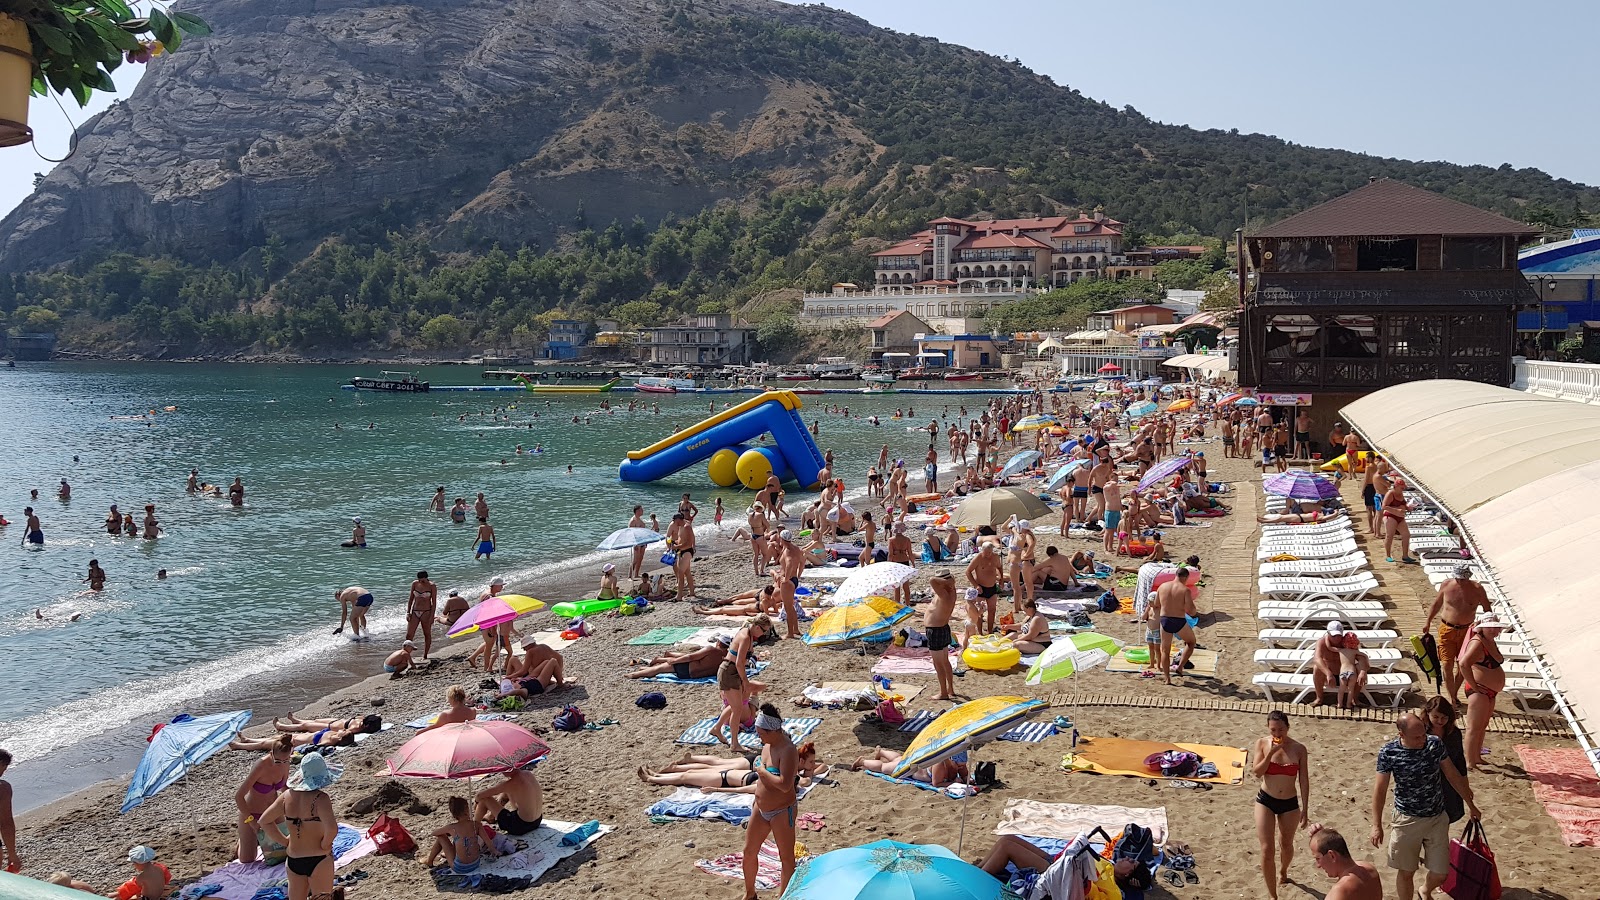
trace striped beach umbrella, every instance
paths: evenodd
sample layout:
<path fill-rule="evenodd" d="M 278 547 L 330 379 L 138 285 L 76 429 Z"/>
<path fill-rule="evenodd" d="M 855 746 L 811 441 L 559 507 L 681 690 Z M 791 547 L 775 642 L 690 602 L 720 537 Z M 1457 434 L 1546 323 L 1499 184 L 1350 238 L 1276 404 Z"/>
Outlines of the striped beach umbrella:
<path fill-rule="evenodd" d="M 829 608 L 816 617 L 804 639 L 805 643 L 812 646 L 823 646 L 842 643 L 882 634 L 913 614 L 914 610 L 903 606 L 884 596 L 869 596 L 846 604 Z"/>

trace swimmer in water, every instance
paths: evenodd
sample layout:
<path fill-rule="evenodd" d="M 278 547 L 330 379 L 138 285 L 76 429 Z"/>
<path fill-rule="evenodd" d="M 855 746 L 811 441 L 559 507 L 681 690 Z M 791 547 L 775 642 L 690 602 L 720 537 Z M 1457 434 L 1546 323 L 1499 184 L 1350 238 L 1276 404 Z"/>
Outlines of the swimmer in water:
<path fill-rule="evenodd" d="M 97 559 L 89 560 L 87 576 L 84 580 L 88 583 L 90 590 L 97 592 L 103 590 L 107 577 L 105 572 L 100 566 Z"/>
<path fill-rule="evenodd" d="M 347 548 L 367 548 L 366 533 L 361 517 L 358 516 L 353 518 L 353 529 L 351 539 L 340 546 Z"/>
<path fill-rule="evenodd" d="M 44 544 L 44 538 L 42 530 L 42 525 L 39 518 L 34 512 L 33 508 L 29 506 L 24 509 L 26 520 L 24 535 L 24 543 L 41 548 Z"/>
<path fill-rule="evenodd" d="M 452 522 L 459 524 L 466 523 L 467 505 L 463 497 L 456 498 L 452 507 L 449 512 Z"/>
<path fill-rule="evenodd" d="M 192 468 L 190 473 L 186 482 L 186 492 L 192 494 L 199 491 L 198 468 Z"/>
<path fill-rule="evenodd" d="M 166 569 L 160 569 L 156 574 L 157 580 L 165 580 L 169 577 Z"/>
<path fill-rule="evenodd" d="M 429 505 L 429 510 L 435 512 L 444 512 L 446 507 L 445 494 L 445 490 L 444 486 L 439 486 L 436 491 Z"/>
<path fill-rule="evenodd" d="M 487 518 L 479 516 L 478 520 L 479 524 L 476 535 L 475 561 L 488 557 L 492 559 L 492 555 L 496 548 L 495 534 L 492 526 L 488 524 Z"/>
<path fill-rule="evenodd" d="M 36 608 L 36 620 L 50 621 L 50 618 L 43 615 L 42 610 Z M 70 615 L 68 622 L 74 622 L 78 621 L 82 614 L 81 611 Z"/>

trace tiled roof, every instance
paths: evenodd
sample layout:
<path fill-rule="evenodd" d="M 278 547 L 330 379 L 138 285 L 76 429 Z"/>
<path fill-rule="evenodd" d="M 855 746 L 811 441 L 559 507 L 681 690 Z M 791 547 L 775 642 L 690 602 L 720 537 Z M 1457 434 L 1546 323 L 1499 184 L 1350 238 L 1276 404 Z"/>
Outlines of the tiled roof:
<path fill-rule="evenodd" d="M 913 314 L 906 310 L 897 310 L 885 314 L 874 320 L 866 326 L 870 329 L 881 329 L 890 325 L 893 321 L 902 316 L 910 316 L 921 324 L 926 325 Z"/>
<path fill-rule="evenodd" d="M 884 250 L 871 254 L 876 257 L 920 255 L 931 246 L 927 240 L 920 238 L 913 238 L 890 247 Z"/>
<path fill-rule="evenodd" d="M 1539 232 L 1534 227 L 1399 181 L 1378 179 L 1353 191 L 1285 219 L 1249 236 L 1253 238 L 1298 238 L 1378 235 L 1531 235 Z"/>
<path fill-rule="evenodd" d="M 1079 217 L 1078 219 L 1065 221 L 1052 233 L 1051 237 L 1062 238 L 1085 237 L 1122 234 L 1121 222 L 1109 218 L 1098 220 L 1088 217 Z M 1092 226 L 1088 231 L 1079 232 L 1075 230 L 1077 226 L 1085 224 Z"/>
<path fill-rule="evenodd" d="M 970 234 L 957 245 L 955 249 L 1021 248 L 1029 250 L 1050 249 L 1049 245 L 1027 236 L 1014 236 L 1007 232 L 988 234 L 978 233 Z"/>

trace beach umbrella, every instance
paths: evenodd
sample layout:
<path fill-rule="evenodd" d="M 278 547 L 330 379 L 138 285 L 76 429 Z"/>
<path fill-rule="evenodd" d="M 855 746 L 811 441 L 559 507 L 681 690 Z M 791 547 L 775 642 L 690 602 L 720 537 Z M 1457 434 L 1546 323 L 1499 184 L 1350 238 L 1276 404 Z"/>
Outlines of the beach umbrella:
<path fill-rule="evenodd" d="M 1183 398 L 1173 402 L 1168 406 L 1166 411 L 1170 413 L 1184 411 L 1189 409 L 1194 405 L 1194 401 L 1189 398 Z"/>
<path fill-rule="evenodd" d="M 1105 373 L 1120 372 L 1122 371 L 1122 367 L 1108 362 L 1097 369 L 1097 372 Z"/>
<path fill-rule="evenodd" d="M 1184 456 L 1176 456 L 1158 462 L 1152 466 L 1138 484 L 1136 490 L 1143 491 L 1160 482 L 1174 473 L 1188 466 L 1192 461 L 1192 457 Z"/>
<path fill-rule="evenodd" d="M 839 606 L 852 601 L 892 594 L 895 589 L 914 578 L 916 571 L 914 567 L 898 563 L 883 562 L 860 567 L 842 581 L 831 597 L 831 605 Z"/>
<path fill-rule="evenodd" d="M 1159 409 L 1156 403 L 1149 401 L 1143 401 L 1132 405 L 1128 408 L 1127 413 L 1131 418 L 1139 418 L 1156 412 Z"/>
<path fill-rule="evenodd" d="M 246 710 L 220 713 L 199 717 L 182 716 L 163 726 L 149 738 L 149 746 L 134 773 L 120 811 L 124 814 L 185 776 L 190 769 L 225 747 L 250 721 L 252 712 Z"/>
<path fill-rule="evenodd" d="M 886 596 L 869 596 L 824 610 L 814 621 L 804 639 L 805 643 L 812 646 L 823 646 L 842 643 L 883 633 L 914 613 L 914 609 L 902 606 Z"/>
<path fill-rule="evenodd" d="M 1067 462 L 1054 473 L 1046 484 L 1046 489 L 1050 491 L 1058 490 L 1072 473 L 1086 466 L 1091 461 L 1087 459 L 1078 459 Z"/>
<path fill-rule="evenodd" d="M 1028 670 L 1025 684 L 1038 685 L 1064 678 L 1105 662 L 1122 648 L 1123 644 L 1114 638 L 1097 632 L 1081 632 L 1052 638 L 1051 643 Z"/>
<path fill-rule="evenodd" d="M 629 527 L 615 531 L 602 541 L 596 549 L 604 551 L 615 550 L 623 550 L 664 540 L 665 536 L 659 532 L 646 528 Z"/>
<path fill-rule="evenodd" d="M 1254 407 L 1260 405 L 1260 402 L 1255 398 L 1246 396 L 1233 401 L 1233 405 L 1243 407 Z"/>
<path fill-rule="evenodd" d="M 385 762 L 389 774 L 398 777 L 448 779 L 507 773 L 542 758 L 551 748 L 535 734 L 512 722 L 500 720 L 483 721 L 475 720 L 444 725 L 422 733 L 408 741 Z"/>
<path fill-rule="evenodd" d="M 447 633 L 449 637 L 455 638 L 478 632 L 482 628 L 489 628 L 511 621 L 524 614 L 542 609 L 545 605 L 543 601 L 522 595 L 504 594 L 487 598 L 466 612 Z"/>
<path fill-rule="evenodd" d="M 1236 392 L 1227 395 L 1215 401 L 1217 406 L 1227 406 L 1246 396 L 1244 394 Z"/>
<path fill-rule="evenodd" d="M 1025 450 L 1015 454 L 1007 461 L 997 475 L 997 480 L 1003 479 L 1011 475 L 1024 471 L 1043 455 L 1037 450 Z"/>
<path fill-rule="evenodd" d="M 1012 428 L 1013 433 L 1053 427 L 1062 424 L 1056 416 L 1045 414 L 1035 414 L 1023 417 Z"/>
<path fill-rule="evenodd" d="M 12 900 L 84 900 L 95 895 L 22 876 L 0 871 L 0 896 Z"/>
<path fill-rule="evenodd" d="M 781 900 L 1017 900 L 1017 896 L 1001 881 L 942 845 L 914 845 L 886 839 L 862 845 L 830 851 L 801 862 Z"/>
<path fill-rule="evenodd" d="M 1330 479 L 1311 473 L 1302 471 L 1292 471 L 1272 475 L 1264 480 L 1263 487 L 1266 493 L 1296 499 L 1325 500 L 1339 495 L 1339 489 Z"/>
<path fill-rule="evenodd" d="M 1046 503 L 1028 491 L 1017 487 L 998 487 L 980 491 L 967 497 L 950 516 L 950 524 L 972 530 L 984 525 L 997 526 L 1014 516 L 1020 519 L 1029 519 L 1047 515 L 1051 510 Z M 880 563 L 868 568 L 877 568 Z"/>

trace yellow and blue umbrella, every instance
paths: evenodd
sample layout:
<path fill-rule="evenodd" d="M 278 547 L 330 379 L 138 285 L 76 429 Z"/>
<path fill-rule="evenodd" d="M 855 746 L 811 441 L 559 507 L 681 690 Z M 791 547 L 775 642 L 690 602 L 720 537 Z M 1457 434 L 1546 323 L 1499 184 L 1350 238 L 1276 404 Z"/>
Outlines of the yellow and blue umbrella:
<path fill-rule="evenodd" d="M 813 622 L 803 641 L 809 645 L 820 646 L 843 643 L 884 633 L 912 614 L 915 610 L 902 606 L 885 596 L 869 596 L 825 610 Z"/>
<path fill-rule="evenodd" d="M 1042 429 L 1060 425 L 1060 420 L 1053 415 L 1043 414 L 1027 415 L 1021 419 L 1013 426 L 1012 431 L 1017 432 Z"/>
<path fill-rule="evenodd" d="M 1020 900 L 1003 882 L 943 846 L 908 844 L 890 840 L 883 840 L 828 852 L 801 862 L 781 900 L 966 900 Z"/>
<path fill-rule="evenodd" d="M 923 729 L 907 748 L 892 774 L 899 779 L 915 770 L 929 767 L 961 752 L 998 737 L 1022 721 L 1047 708 L 1048 704 L 1044 700 L 1015 696 L 992 696 L 963 703 L 942 714 Z"/>

